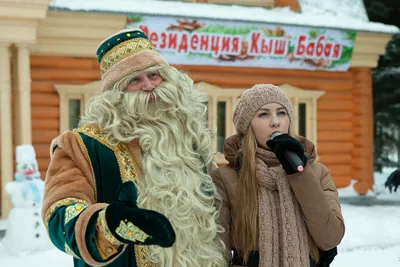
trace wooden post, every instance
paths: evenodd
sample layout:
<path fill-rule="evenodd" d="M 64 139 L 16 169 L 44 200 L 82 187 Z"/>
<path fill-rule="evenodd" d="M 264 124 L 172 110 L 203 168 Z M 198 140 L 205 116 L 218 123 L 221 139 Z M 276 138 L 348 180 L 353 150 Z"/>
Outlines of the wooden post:
<path fill-rule="evenodd" d="M 11 208 L 11 204 L 9 196 L 5 191 L 5 185 L 9 182 L 13 180 L 13 150 L 12 127 L 11 119 L 12 115 L 11 110 L 11 81 L 9 44 L 0 44 L 0 116 L 0 170 L 1 182 L 0 187 L 1 193 L 0 197 L 1 211 L 1 218 L 6 219 Z"/>
<path fill-rule="evenodd" d="M 374 168 L 373 151 L 373 120 L 372 89 L 372 78 L 371 69 L 367 68 L 356 68 L 352 70 L 353 74 L 353 103 L 354 107 L 353 116 L 353 132 L 354 144 L 352 166 L 352 173 L 357 182 L 354 186 L 355 191 L 362 196 L 367 193 L 369 189 L 373 189 L 373 172 Z"/>
<path fill-rule="evenodd" d="M 28 45 L 17 44 L 15 48 L 14 61 L 14 92 L 15 102 L 14 106 L 15 118 L 15 145 L 31 144 L 32 142 L 31 110 L 31 89 L 30 66 L 30 54 L 28 49 Z"/>

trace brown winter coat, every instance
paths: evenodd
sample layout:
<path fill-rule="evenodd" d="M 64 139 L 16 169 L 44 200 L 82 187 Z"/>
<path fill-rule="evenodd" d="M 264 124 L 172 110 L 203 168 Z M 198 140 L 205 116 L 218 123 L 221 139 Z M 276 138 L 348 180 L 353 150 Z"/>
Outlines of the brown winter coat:
<path fill-rule="evenodd" d="M 315 146 L 305 138 L 299 137 L 298 139 L 303 145 L 305 149 L 305 153 L 309 160 L 306 167 L 303 172 L 290 175 L 287 178 L 296 198 L 298 201 L 302 210 L 307 228 L 317 247 L 324 251 L 333 248 L 339 244 L 343 237 L 345 229 L 344 222 L 338 197 L 338 193 L 335 185 L 327 168 L 322 163 L 315 162 L 316 156 Z M 221 167 L 212 172 L 212 176 L 222 200 L 220 214 L 220 223 L 225 229 L 222 238 L 229 250 L 233 248 L 232 237 L 230 232 L 236 212 L 236 191 L 239 176 L 235 170 L 237 163 L 236 157 L 239 148 L 237 138 L 234 136 L 226 140 L 224 148 L 225 157 L 229 164 Z"/>

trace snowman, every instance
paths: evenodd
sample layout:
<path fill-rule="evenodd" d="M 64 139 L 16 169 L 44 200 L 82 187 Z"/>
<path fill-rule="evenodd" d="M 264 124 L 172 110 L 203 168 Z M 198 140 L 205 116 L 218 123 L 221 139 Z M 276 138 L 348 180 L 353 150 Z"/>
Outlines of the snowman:
<path fill-rule="evenodd" d="M 38 170 L 38 166 L 34 149 L 32 145 L 22 145 L 16 147 L 16 165 L 15 181 L 6 184 L 5 190 L 10 196 L 13 207 L 10 211 L 7 221 L 7 226 L 5 236 L 3 242 L 4 247 L 12 254 L 30 253 L 30 252 L 46 250 L 52 247 L 51 243 L 41 218 L 41 208 L 44 190 L 44 183 L 40 178 L 40 174 Z"/>

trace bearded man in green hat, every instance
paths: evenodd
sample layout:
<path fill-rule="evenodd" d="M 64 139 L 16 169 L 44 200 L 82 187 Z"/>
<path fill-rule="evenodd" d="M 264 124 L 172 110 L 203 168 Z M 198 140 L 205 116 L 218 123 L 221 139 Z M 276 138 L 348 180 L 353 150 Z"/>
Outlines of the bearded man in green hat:
<path fill-rule="evenodd" d="M 51 145 L 51 160 L 45 180 L 45 193 L 42 215 L 51 240 L 58 249 L 73 256 L 75 267 L 99 266 L 122 267 L 221 267 L 225 265 L 223 244 L 218 236 L 222 228 L 217 224 L 218 212 L 215 207 L 216 191 L 209 174 L 214 165 L 211 147 L 212 134 L 206 125 L 206 97 L 193 87 L 193 82 L 188 76 L 169 65 L 155 49 L 142 30 L 131 29 L 121 31 L 104 40 L 97 49 L 97 58 L 100 65 L 103 92 L 91 99 L 78 128 L 67 132 L 54 139 Z"/>

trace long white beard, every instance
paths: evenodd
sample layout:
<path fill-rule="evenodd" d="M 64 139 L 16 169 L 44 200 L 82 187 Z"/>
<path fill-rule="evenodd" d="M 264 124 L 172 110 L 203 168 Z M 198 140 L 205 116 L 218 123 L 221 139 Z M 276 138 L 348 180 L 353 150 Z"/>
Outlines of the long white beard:
<path fill-rule="evenodd" d="M 133 138 L 137 138 L 142 151 L 142 165 L 144 172 L 143 181 L 138 184 L 140 194 L 138 206 L 145 208 L 155 210 L 162 213 L 170 219 L 176 233 L 176 242 L 172 248 L 163 248 L 153 245 L 150 250 L 150 259 L 158 267 L 220 267 L 225 266 L 222 243 L 217 236 L 220 228 L 216 222 L 218 213 L 214 205 L 214 196 L 215 188 L 209 175 L 204 173 L 205 164 L 193 144 L 199 143 L 199 136 L 187 133 L 197 132 L 196 127 L 186 123 L 193 114 L 184 113 L 176 106 L 174 98 L 179 98 L 179 94 L 176 88 L 168 88 L 169 91 L 162 90 L 156 98 L 144 93 L 129 96 L 130 98 L 127 110 L 136 125 L 132 134 Z"/>

